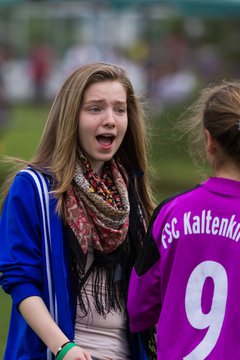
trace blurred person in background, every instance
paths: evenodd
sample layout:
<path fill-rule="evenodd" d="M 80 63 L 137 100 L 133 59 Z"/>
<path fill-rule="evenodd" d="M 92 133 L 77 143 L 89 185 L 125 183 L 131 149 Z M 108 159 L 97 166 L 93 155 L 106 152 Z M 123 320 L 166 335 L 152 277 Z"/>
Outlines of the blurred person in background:
<path fill-rule="evenodd" d="M 38 43 L 40 44 L 34 46 L 31 50 L 29 59 L 30 63 L 30 73 L 33 84 L 34 91 L 33 96 L 33 100 L 37 103 L 41 103 L 47 100 L 46 98 L 47 82 L 52 70 L 52 65 L 54 58 L 53 49 L 49 45 L 42 43 Z"/>
<path fill-rule="evenodd" d="M 158 205 L 152 217 L 142 252 L 133 269 L 129 285 L 128 308 L 130 320 L 130 327 L 133 332 L 139 332 L 157 323 L 157 360 L 201 359 L 218 360 L 240 358 L 239 328 L 240 316 L 238 297 L 240 290 L 240 277 L 238 269 L 240 261 L 240 214 L 239 210 L 240 200 L 240 82 L 225 82 L 205 89 L 195 104 L 190 109 L 190 115 L 184 119 L 186 129 L 192 136 L 191 151 L 201 149 L 200 158 L 205 155 L 212 170 L 211 177 L 190 190 L 171 196 Z"/>
<path fill-rule="evenodd" d="M 130 335 L 126 305 L 128 285 L 132 267 L 140 251 L 146 228 L 154 206 L 148 176 L 147 143 L 142 103 L 137 97 L 125 70 L 118 66 L 102 63 L 84 65 L 72 73 L 63 84 L 54 101 L 39 145 L 30 163 L 19 160 L 24 168 L 8 180 L 7 193 L 2 210 L 0 228 L 0 283 L 4 291 L 12 296 L 12 313 L 4 360 L 46 359 L 69 360 L 127 360 L 154 359 L 154 337 L 150 330 L 139 337 Z"/>

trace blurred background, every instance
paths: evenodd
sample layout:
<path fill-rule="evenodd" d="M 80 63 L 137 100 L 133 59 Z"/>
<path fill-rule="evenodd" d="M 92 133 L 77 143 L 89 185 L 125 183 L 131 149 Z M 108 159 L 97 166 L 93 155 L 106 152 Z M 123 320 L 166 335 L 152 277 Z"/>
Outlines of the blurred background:
<path fill-rule="evenodd" d="M 40 137 L 52 101 L 64 79 L 76 68 L 86 63 L 98 61 L 112 62 L 124 66 L 127 70 L 137 93 L 146 99 L 147 125 L 151 135 L 150 164 L 153 169 L 152 181 L 157 201 L 175 192 L 185 189 L 202 180 L 202 176 L 190 160 L 186 150 L 186 142 L 175 129 L 179 117 L 196 98 L 201 88 L 209 84 L 224 80 L 240 79 L 240 49 L 239 45 L 240 23 L 240 0 L 79 0 L 74 1 L 41 0 L 0 0 L 0 156 L 9 155 L 30 159 Z M 9 318 L 10 298 L 0 290 L 0 359 L 2 359 Z M 10 169 L 1 160 L 0 169 L 0 182 L 2 183 Z"/>

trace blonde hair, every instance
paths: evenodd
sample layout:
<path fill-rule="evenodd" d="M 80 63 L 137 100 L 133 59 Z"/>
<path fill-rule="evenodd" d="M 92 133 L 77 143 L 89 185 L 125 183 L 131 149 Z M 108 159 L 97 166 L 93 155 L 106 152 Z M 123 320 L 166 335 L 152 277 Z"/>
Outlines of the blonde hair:
<path fill-rule="evenodd" d="M 104 81 L 117 81 L 121 83 L 125 89 L 127 98 L 128 126 L 124 139 L 116 155 L 128 171 L 130 173 L 135 174 L 141 170 L 144 174 L 135 184 L 137 192 L 142 203 L 147 219 L 149 219 L 154 207 L 153 198 L 149 182 L 148 171 L 147 151 L 148 143 L 146 133 L 144 118 L 144 113 L 142 105 L 135 95 L 133 87 L 124 69 L 116 65 L 103 63 L 94 63 L 82 66 L 70 75 L 63 84 L 58 93 L 52 105 L 43 133 L 36 151 L 29 164 L 32 166 L 49 171 L 55 180 L 54 192 L 58 200 L 58 210 L 62 213 L 64 201 L 64 195 L 72 182 L 77 158 L 78 136 L 78 128 L 80 108 L 86 89 L 92 84 Z"/>

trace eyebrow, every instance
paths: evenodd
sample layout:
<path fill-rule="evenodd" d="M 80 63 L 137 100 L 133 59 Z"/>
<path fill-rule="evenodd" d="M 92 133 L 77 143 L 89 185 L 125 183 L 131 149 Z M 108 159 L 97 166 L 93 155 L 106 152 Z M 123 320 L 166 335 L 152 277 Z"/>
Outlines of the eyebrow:
<path fill-rule="evenodd" d="M 103 99 L 101 99 L 95 100 L 93 99 L 85 102 L 83 102 L 83 105 L 97 104 L 101 104 L 107 102 Z M 112 103 L 116 104 L 121 105 L 126 105 L 127 103 L 127 101 L 121 101 L 117 100 Z"/>

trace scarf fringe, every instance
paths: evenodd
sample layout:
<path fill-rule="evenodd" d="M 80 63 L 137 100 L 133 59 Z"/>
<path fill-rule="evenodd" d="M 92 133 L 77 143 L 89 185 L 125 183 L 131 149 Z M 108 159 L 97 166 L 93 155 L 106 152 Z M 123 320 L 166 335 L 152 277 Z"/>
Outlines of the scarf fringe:
<path fill-rule="evenodd" d="M 112 311 L 116 312 L 120 312 L 124 311 L 125 295 L 123 290 L 125 287 L 123 278 L 119 279 L 119 271 L 120 265 L 118 265 L 107 269 L 105 268 L 94 268 L 91 274 L 92 276 L 92 291 L 94 302 L 94 306 L 97 313 L 105 318 L 108 313 Z M 86 293 L 86 287 L 81 285 L 81 281 L 78 285 L 78 294 L 79 306 L 81 310 L 82 316 L 83 318 L 89 313 L 90 309 L 90 302 L 88 297 Z"/>

